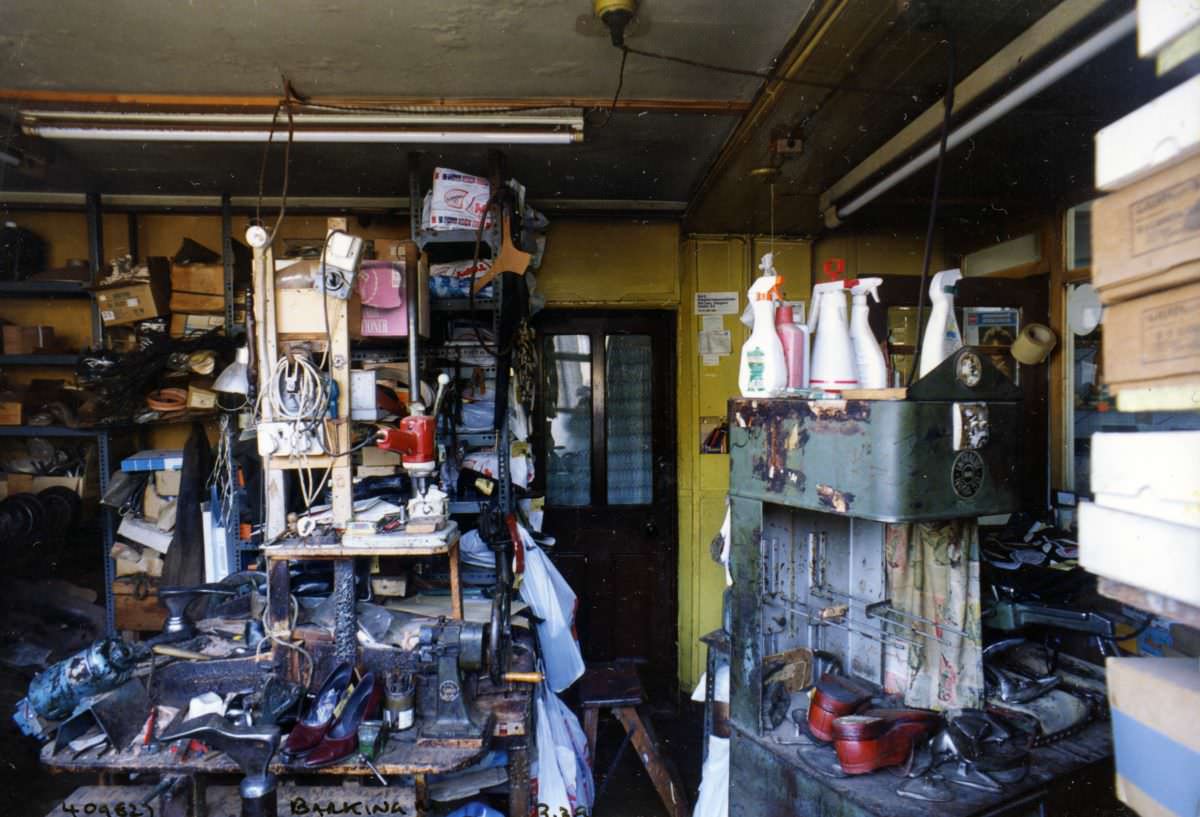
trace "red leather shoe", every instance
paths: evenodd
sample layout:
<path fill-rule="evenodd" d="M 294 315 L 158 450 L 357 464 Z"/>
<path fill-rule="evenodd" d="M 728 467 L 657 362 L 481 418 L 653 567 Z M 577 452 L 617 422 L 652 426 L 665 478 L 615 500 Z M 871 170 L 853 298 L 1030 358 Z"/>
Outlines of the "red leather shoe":
<path fill-rule="evenodd" d="M 938 729 L 942 724 L 941 714 L 929 710 L 913 709 L 868 709 L 859 714 L 840 717 L 833 722 L 833 741 L 840 765 L 847 774 L 863 774 L 882 768 L 903 764 L 908 758 L 916 741 Z"/>
<path fill-rule="evenodd" d="M 312 769 L 337 763 L 355 754 L 358 747 L 358 728 L 362 721 L 370 718 L 378 710 L 382 694 L 382 684 L 377 683 L 374 673 L 367 673 L 351 694 L 341 714 L 328 730 L 319 744 L 303 757 L 301 768 Z"/>
<path fill-rule="evenodd" d="M 319 744 L 332 724 L 334 710 L 351 683 L 353 668 L 349 663 L 342 663 L 335 667 L 323 683 L 316 695 L 312 706 L 292 729 L 284 743 L 281 751 L 283 755 L 293 757 L 303 754 Z"/>
<path fill-rule="evenodd" d="M 813 737 L 820 741 L 827 742 L 833 740 L 833 723 L 836 718 L 852 714 L 867 704 L 871 696 L 870 690 L 846 677 L 826 673 L 819 680 L 814 691 L 808 712 L 808 728 Z"/>

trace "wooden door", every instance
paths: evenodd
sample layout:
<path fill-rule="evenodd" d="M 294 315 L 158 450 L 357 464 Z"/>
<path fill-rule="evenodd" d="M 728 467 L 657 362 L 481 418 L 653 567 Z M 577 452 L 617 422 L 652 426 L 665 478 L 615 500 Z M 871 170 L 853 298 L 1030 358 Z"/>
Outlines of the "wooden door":
<path fill-rule="evenodd" d="M 675 314 L 667 311 L 573 311 L 542 312 L 535 321 L 542 356 L 534 435 L 537 483 L 546 496 L 545 530 L 558 541 L 551 556 L 578 595 L 577 631 L 588 663 L 626 658 L 642 662 L 641 676 L 649 696 L 656 700 L 667 701 L 675 689 L 677 657 L 677 515 L 675 393 Z"/>

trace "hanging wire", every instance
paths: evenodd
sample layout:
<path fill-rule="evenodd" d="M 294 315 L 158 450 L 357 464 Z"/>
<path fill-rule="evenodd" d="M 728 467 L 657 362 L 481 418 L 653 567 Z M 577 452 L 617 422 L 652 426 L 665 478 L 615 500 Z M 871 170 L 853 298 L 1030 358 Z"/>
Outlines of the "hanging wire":
<path fill-rule="evenodd" d="M 873 95 L 911 98 L 918 91 L 895 88 L 889 89 L 843 83 L 832 83 L 797 79 L 772 72 L 763 72 L 720 65 L 641 49 L 621 44 L 622 53 L 670 62 L 721 73 L 758 78 L 763 80 L 824 89 L 832 91 L 845 91 Z"/>
<path fill-rule="evenodd" d="M 942 41 L 947 47 L 947 86 L 944 98 L 944 111 L 932 193 L 924 247 L 922 269 L 919 285 L 915 344 L 915 351 L 907 385 L 911 385 L 917 375 L 921 361 L 922 341 L 922 327 L 928 275 L 931 262 L 933 241 L 937 220 L 937 212 L 942 180 L 944 162 L 954 105 L 954 93 L 956 82 L 956 51 L 953 37 L 948 31 L 946 39 Z"/>

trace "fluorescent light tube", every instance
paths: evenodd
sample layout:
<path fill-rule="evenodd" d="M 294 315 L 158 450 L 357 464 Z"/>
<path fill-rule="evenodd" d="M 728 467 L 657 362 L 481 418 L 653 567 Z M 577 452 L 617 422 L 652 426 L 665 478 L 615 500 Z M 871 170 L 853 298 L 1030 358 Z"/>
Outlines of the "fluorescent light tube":
<path fill-rule="evenodd" d="M 582 141 L 582 133 L 570 131 L 443 130 L 439 131 L 394 130 L 296 130 L 291 137 L 294 142 L 364 144 L 371 143 L 396 144 L 567 144 Z M 287 142 L 288 136 L 286 128 L 277 128 L 273 134 L 261 129 L 204 129 L 118 128 L 55 126 L 34 124 L 22 126 L 26 134 L 51 139 L 110 141 L 167 142 L 259 143 L 267 141 L 269 134 L 274 142 Z"/>

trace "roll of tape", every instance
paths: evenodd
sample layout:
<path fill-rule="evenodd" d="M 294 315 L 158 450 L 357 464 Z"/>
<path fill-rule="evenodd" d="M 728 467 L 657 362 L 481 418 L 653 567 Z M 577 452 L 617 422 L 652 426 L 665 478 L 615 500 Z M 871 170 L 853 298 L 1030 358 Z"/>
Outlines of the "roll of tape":
<path fill-rule="evenodd" d="M 1057 343 L 1057 336 L 1049 327 L 1036 323 L 1025 325 L 1011 348 L 1011 354 L 1019 362 L 1026 365 L 1036 365 L 1044 362 Z"/>

